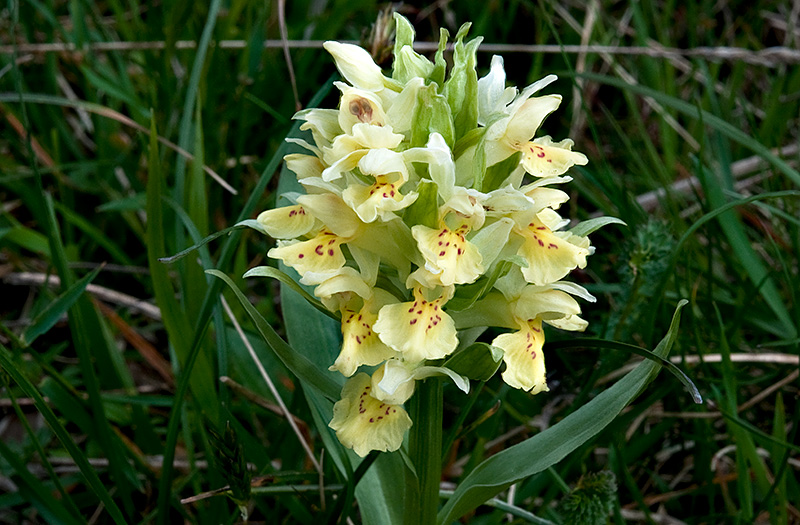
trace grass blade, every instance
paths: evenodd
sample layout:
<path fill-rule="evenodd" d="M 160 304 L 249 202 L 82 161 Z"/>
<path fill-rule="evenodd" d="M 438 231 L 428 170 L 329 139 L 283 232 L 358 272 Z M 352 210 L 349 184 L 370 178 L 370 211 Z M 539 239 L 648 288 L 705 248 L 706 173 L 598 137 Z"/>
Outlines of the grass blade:
<path fill-rule="evenodd" d="M 34 402 L 37 409 L 43 416 L 49 425 L 78 467 L 89 485 L 97 496 L 103 503 L 114 522 L 120 525 L 128 524 L 119 508 L 111 497 L 105 486 L 98 477 L 94 469 L 63 427 L 58 418 L 52 411 L 36 388 L 12 361 L 9 350 L 0 343 L 0 365 L 6 372 Z"/>

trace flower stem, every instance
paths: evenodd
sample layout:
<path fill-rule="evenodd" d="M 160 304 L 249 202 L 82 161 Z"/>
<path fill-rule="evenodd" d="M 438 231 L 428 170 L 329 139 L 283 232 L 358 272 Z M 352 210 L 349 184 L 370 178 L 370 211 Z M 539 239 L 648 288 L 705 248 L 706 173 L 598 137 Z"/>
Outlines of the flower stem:
<path fill-rule="evenodd" d="M 417 384 L 417 389 L 410 406 L 413 425 L 411 429 L 409 445 L 411 460 L 416 470 L 418 484 L 417 501 L 407 505 L 407 509 L 418 509 L 417 516 L 412 512 L 406 512 L 406 523 L 422 524 L 426 525 L 435 523 L 438 509 L 442 461 L 442 417 L 443 407 L 442 382 L 440 378 L 429 378 Z"/>

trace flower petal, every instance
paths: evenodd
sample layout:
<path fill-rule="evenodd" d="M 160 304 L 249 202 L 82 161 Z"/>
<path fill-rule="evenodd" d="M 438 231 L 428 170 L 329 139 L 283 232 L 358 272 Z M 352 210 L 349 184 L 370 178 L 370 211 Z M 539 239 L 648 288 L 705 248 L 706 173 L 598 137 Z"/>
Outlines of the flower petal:
<path fill-rule="evenodd" d="M 361 220 L 366 223 L 374 222 L 378 217 L 382 221 L 387 222 L 397 217 L 394 212 L 401 210 L 411 205 L 417 199 L 417 194 L 413 192 L 405 195 L 400 192 L 397 184 L 388 181 L 386 177 L 381 177 L 371 186 L 352 184 L 345 189 L 342 195 L 344 200 L 356 213 Z"/>
<path fill-rule="evenodd" d="M 278 239 L 293 239 L 304 235 L 313 229 L 316 219 L 311 215 L 306 212 L 302 205 L 298 204 L 264 211 L 257 216 L 257 221 L 271 237 Z"/>
<path fill-rule="evenodd" d="M 374 328 L 383 342 L 403 354 L 404 360 L 411 363 L 417 363 L 427 359 L 436 359 L 444 357 L 453 352 L 457 346 L 458 342 L 455 326 L 451 317 L 442 310 L 443 297 L 430 301 L 424 299 L 421 288 L 414 288 L 414 301 L 388 305 L 381 308 Z"/>
<path fill-rule="evenodd" d="M 466 240 L 465 236 L 470 228 L 465 224 L 453 229 L 442 223 L 439 229 L 435 230 L 422 225 L 412 226 L 412 234 L 417 241 L 417 246 L 425 260 L 425 268 L 430 272 L 439 276 L 439 283 L 443 286 L 471 283 L 475 281 L 484 271 L 481 254 L 475 245 Z"/>
<path fill-rule="evenodd" d="M 322 45 L 333 57 L 337 68 L 345 79 L 355 87 L 370 91 L 381 91 L 384 87 L 384 77 L 380 67 L 376 65 L 369 53 L 359 46 L 331 41 L 327 41 Z"/>
<path fill-rule="evenodd" d="M 340 108 L 338 112 L 338 123 L 344 133 L 351 134 L 353 126 L 357 123 L 365 123 L 377 126 L 383 126 L 387 123 L 387 119 L 379 98 L 372 93 L 337 82 L 336 85 L 342 92 L 342 96 L 340 100 Z"/>
<path fill-rule="evenodd" d="M 372 395 L 381 401 L 391 404 L 403 404 L 412 396 L 415 388 L 415 379 L 413 368 L 408 366 L 404 362 L 397 359 L 389 359 L 372 375 Z"/>
<path fill-rule="evenodd" d="M 573 144 L 572 139 L 565 139 L 555 144 L 548 135 L 522 145 L 523 158 L 522 163 L 528 173 L 538 177 L 556 176 L 564 173 L 574 165 L 587 165 L 588 160 L 584 154 L 571 151 Z"/>
<path fill-rule="evenodd" d="M 303 284 L 318 284 L 337 273 L 345 265 L 345 259 L 340 246 L 344 239 L 323 228 L 317 236 L 307 241 L 295 242 L 283 242 L 279 241 L 278 246 L 269 250 L 268 256 L 274 259 L 281 259 L 286 264 L 297 270 L 299 274 L 305 278 L 311 272 L 317 277 L 310 282 L 306 279 Z"/>
<path fill-rule="evenodd" d="M 538 285 L 544 285 L 557 281 L 565 276 L 576 267 L 584 268 L 586 264 L 586 258 L 590 253 L 588 239 L 571 235 L 567 232 L 554 232 L 534 217 L 529 224 L 520 231 L 525 240 L 518 250 L 517 254 L 524 258 L 528 264 L 528 268 L 522 268 L 522 272 L 528 282 Z"/>
<path fill-rule="evenodd" d="M 386 360 L 396 356 L 396 352 L 382 342 L 374 331 L 373 326 L 378 316 L 370 311 L 370 303 L 366 302 L 359 311 L 348 309 L 342 309 L 342 323 L 341 328 L 343 336 L 343 341 L 340 353 L 333 365 L 328 369 L 338 371 L 348 377 L 352 375 L 360 365 L 367 365 L 371 366 L 379 364 Z"/>
<path fill-rule="evenodd" d="M 344 237 L 352 237 L 359 233 L 363 226 L 363 224 L 357 216 L 347 204 L 338 195 L 330 193 L 321 194 L 303 195 L 297 198 L 297 202 L 305 208 L 306 212 L 320 220 L 330 231 L 339 236 Z"/>
<path fill-rule="evenodd" d="M 342 129 L 337 120 L 338 110 L 328 109 L 313 108 L 300 111 L 293 116 L 293 119 L 302 120 L 306 121 L 300 126 L 300 130 L 310 130 L 316 144 L 321 147 L 330 144 L 334 137 L 342 133 Z"/>
<path fill-rule="evenodd" d="M 503 360 L 506 364 L 506 369 L 502 374 L 503 380 L 511 387 L 529 391 L 533 394 L 549 390 L 546 383 L 544 356 L 542 350 L 544 339 L 541 319 L 532 319 L 518 323 L 520 331 L 499 335 L 491 344 L 504 350 Z"/>
<path fill-rule="evenodd" d="M 506 140 L 513 144 L 527 142 L 534 136 L 546 117 L 559 107 L 562 97 L 559 95 L 548 95 L 546 96 L 531 98 L 525 101 L 513 115 L 507 126 L 505 136 Z"/>
<path fill-rule="evenodd" d="M 284 161 L 289 170 L 296 174 L 298 180 L 314 177 L 320 177 L 322 172 L 325 168 L 320 159 L 315 156 L 295 153 L 284 156 Z"/>
<path fill-rule="evenodd" d="M 400 448 L 405 433 L 412 425 L 411 419 L 401 406 L 386 404 L 374 398 L 371 394 L 372 389 L 370 376 L 364 373 L 359 373 L 346 382 L 342 391 L 342 398 L 334 405 L 332 421 L 328 425 L 336 431 L 337 437 L 343 445 L 354 450 L 359 456 L 364 457 L 371 451 L 394 451 Z"/>

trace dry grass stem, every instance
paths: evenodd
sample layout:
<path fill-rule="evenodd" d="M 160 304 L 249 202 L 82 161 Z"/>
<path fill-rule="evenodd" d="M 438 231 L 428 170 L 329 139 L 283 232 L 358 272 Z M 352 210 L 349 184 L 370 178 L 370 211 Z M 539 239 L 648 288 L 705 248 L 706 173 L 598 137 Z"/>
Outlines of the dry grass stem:
<path fill-rule="evenodd" d="M 161 313 L 158 307 L 145 301 L 126 294 L 97 285 L 89 284 L 86 288 L 87 292 L 104 301 L 126 307 L 138 312 L 156 321 L 161 321 Z M 19 285 L 42 285 L 46 284 L 51 287 L 56 287 L 60 286 L 60 277 L 53 275 L 49 275 L 44 273 L 22 272 L 17 272 L 6 275 L 3 280 L 8 284 Z"/>
<path fill-rule="evenodd" d="M 773 68 L 785 64 L 800 64 L 800 50 L 779 46 L 756 50 L 724 46 L 706 47 L 698 47 L 690 49 L 674 48 L 655 48 L 643 46 L 569 45 L 561 46 L 553 45 L 500 44 L 485 43 L 478 50 L 483 53 L 568 54 L 599 54 L 664 58 L 684 57 L 705 59 L 714 61 L 743 62 L 754 65 Z M 161 50 L 167 48 L 164 41 L 99 42 L 89 43 L 79 47 L 72 43 L 22 43 L 17 45 L 17 53 L 41 54 L 45 53 L 126 51 L 147 50 Z M 319 40 L 268 40 L 263 41 L 263 48 L 320 49 L 325 41 Z M 210 43 L 214 47 L 227 50 L 245 49 L 251 44 L 245 40 L 222 40 Z M 437 49 L 438 43 L 432 42 L 414 42 L 415 51 L 432 52 Z M 196 49 L 197 42 L 190 40 L 182 40 L 175 43 L 175 48 L 181 50 Z M 0 54 L 12 54 L 15 50 L 13 45 L 1 45 Z M 359 42 L 342 40 L 342 42 L 357 44 Z M 453 46 L 449 43 L 448 50 L 452 50 Z"/>
<path fill-rule="evenodd" d="M 220 296 L 223 307 L 227 315 L 234 327 L 242 342 L 247 349 L 262 378 L 265 382 L 292 429 L 317 472 L 321 473 L 322 469 L 320 464 L 312 451 L 308 442 L 296 423 L 295 418 L 288 409 L 268 373 L 259 359 L 224 297 Z"/>

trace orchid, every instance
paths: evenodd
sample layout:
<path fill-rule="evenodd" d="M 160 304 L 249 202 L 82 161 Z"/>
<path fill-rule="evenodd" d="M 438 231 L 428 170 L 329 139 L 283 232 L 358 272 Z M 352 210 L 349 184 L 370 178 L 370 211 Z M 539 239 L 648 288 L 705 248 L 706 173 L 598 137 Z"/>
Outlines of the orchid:
<path fill-rule="evenodd" d="M 393 72 L 387 77 L 366 51 L 352 44 L 325 43 L 345 81 L 335 84 L 341 95 L 338 109 L 307 109 L 295 115 L 312 140 L 292 139 L 308 153 L 287 155 L 285 162 L 307 193 L 285 195 L 294 204 L 261 213 L 256 221 L 259 230 L 278 240 L 268 255 L 299 272 L 301 284 L 312 286 L 322 305 L 340 318 L 342 338 L 340 353 L 329 369 L 347 377 L 330 424 L 342 444 L 362 456 L 372 451 L 394 451 L 401 447 L 412 421 L 403 406 L 440 377 L 449 377 L 461 391 L 470 391 L 469 379 L 442 362 L 460 351 L 460 329 L 486 326 L 509 331 L 495 335 L 490 344 L 506 364 L 501 376 L 509 386 L 535 394 L 548 391 L 543 345 L 546 325 L 577 332 L 587 328 L 574 295 L 593 302 L 594 298 L 580 286 L 563 280 L 573 269 L 585 267 L 593 249 L 587 237 L 565 229 L 569 222 L 556 211 L 570 196 L 556 187 L 572 180 L 565 173 L 573 166 L 588 163 L 569 138 L 558 142 L 539 132 L 547 117 L 559 107 L 561 95 L 540 93 L 557 79 L 551 74 L 521 90 L 507 86 L 501 57 L 493 57 L 489 73 L 478 80 L 475 54 L 479 40 L 464 43 L 468 25 L 456 35 L 454 64 L 448 75 L 442 55 L 447 33 L 433 62 L 413 51 L 413 30 L 406 19 L 396 15 L 397 39 Z"/>

